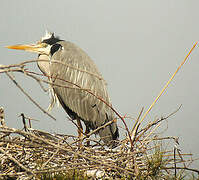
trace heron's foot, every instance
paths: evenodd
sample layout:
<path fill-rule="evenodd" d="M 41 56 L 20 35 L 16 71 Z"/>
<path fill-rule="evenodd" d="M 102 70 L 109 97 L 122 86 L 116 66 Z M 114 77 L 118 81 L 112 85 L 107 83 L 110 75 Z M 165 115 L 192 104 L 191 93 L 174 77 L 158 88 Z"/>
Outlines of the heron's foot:
<path fill-rule="evenodd" d="M 78 135 L 78 140 L 79 138 L 78 144 L 78 148 L 80 148 L 84 145 L 82 145 L 83 131 L 83 128 L 79 119 L 77 119 Z"/>
<path fill-rule="evenodd" d="M 79 149 L 84 145 L 82 144 L 83 138 L 83 133 L 81 129 L 79 130 L 78 131 L 78 147 Z"/>
<path fill-rule="evenodd" d="M 86 129 L 85 133 L 87 138 L 91 137 L 88 135 L 90 132 L 89 126 L 87 125 L 86 124 Z M 89 147 L 90 145 L 90 140 L 87 140 L 86 142 L 86 146 Z"/>

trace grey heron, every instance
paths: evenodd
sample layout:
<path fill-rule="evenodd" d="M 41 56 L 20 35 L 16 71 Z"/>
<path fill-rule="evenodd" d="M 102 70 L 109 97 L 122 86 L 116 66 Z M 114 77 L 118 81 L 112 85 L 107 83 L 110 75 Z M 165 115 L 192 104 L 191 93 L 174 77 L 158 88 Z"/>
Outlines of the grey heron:
<path fill-rule="evenodd" d="M 45 61 L 38 61 L 37 63 L 39 68 L 44 75 L 48 76 L 52 83 L 51 87 L 55 95 L 66 112 L 72 120 L 76 120 L 79 127 L 79 136 L 83 131 L 81 121 L 83 121 L 86 127 L 85 133 L 89 134 L 90 130 L 94 130 L 104 125 L 108 122 L 113 121 L 109 125 L 102 128 L 97 132 L 100 136 L 100 137 L 106 145 L 110 146 L 114 143 L 110 143 L 117 139 L 119 135 L 118 129 L 116 121 L 114 121 L 115 117 L 114 113 L 111 108 L 98 98 L 95 96 L 102 98 L 106 103 L 111 104 L 107 91 L 106 83 L 102 77 L 95 64 L 87 54 L 80 48 L 73 43 L 68 41 L 62 40 L 58 37 L 57 37 L 52 33 L 47 32 L 45 36 L 41 38 L 41 40 L 34 44 L 28 45 L 21 45 L 7 46 L 7 48 L 14 49 L 23 50 L 38 53 L 38 60 L 47 60 Z M 90 90 L 93 94 L 92 94 L 85 90 Z M 95 94 L 96 96 L 92 95 Z"/>

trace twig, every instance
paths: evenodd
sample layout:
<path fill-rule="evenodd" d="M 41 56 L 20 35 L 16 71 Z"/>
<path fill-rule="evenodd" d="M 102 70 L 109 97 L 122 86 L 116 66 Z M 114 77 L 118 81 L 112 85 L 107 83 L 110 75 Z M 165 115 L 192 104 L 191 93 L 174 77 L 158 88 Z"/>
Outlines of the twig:
<path fill-rule="evenodd" d="M 163 117 L 162 117 L 159 119 L 157 119 L 151 123 L 147 124 L 147 126 L 139 131 L 138 134 L 140 134 L 136 139 L 135 141 L 138 141 L 139 138 L 143 136 L 143 134 L 149 130 L 150 128 L 159 123 L 169 118 L 173 115 L 179 111 L 182 106 L 181 104 L 177 109 L 178 110 L 176 110 L 168 115 L 169 116 Z"/>
<path fill-rule="evenodd" d="M 132 129 L 131 133 L 131 137 L 133 137 L 133 141 L 132 139 L 133 143 L 134 143 L 136 139 L 139 126 L 140 126 L 140 123 L 138 123 L 143 112 L 144 108 L 142 108 L 135 123 Z"/>
<path fill-rule="evenodd" d="M 33 102 L 42 112 L 46 114 L 54 120 L 57 120 L 45 110 L 34 100 L 28 95 L 29 94 L 24 91 L 24 90 L 16 81 L 7 71 L 6 74 L 13 82 L 23 93 L 23 94 L 27 96 L 29 100 Z"/>
<path fill-rule="evenodd" d="M 19 67 L 22 68 L 27 64 L 35 62 L 49 62 L 49 60 L 41 59 L 32 59 L 34 60 L 30 60 L 24 61 L 18 64 L 6 65 L 0 65 L 0 70 L 1 68 L 3 69 L 15 67 Z M 52 60 L 51 63 L 56 63 L 61 64 L 68 67 L 79 71 L 84 72 L 98 78 L 100 80 L 106 81 L 102 78 L 102 77 L 94 73 L 88 72 L 90 71 L 83 70 L 74 66 L 70 65 L 66 63 L 61 62 L 57 60 Z"/>
<path fill-rule="evenodd" d="M 24 126 L 24 129 L 27 133 L 27 128 L 24 114 L 22 112 L 20 116 L 22 117 L 22 121 Z"/>
<path fill-rule="evenodd" d="M 184 64 L 194 49 L 198 43 L 199 42 L 196 42 L 191 49 L 184 59 L 175 72 L 168 81 L 161 91 L 151 105 L 147 111 L 146 111 L 141 120 L 140 123 L 142 123 L 145 118 L 150 111 L 158 100 L 163 93 L 171 82 L 177 73 Z"/>
<path fill-rule="evenodd" d="M 5 126 L 5 119 L 4 108 L 2 107 L 0 107 L 0 124 L 3 126 Z"/>
<path fill-rule="evenodd" d="M 112 120 L 103 125 L 99 127 L 87 134 L 87 136 L 91 136 L 91 135 L 96 133 L 97 132 L 101 129 L 104 128 L 109 125 L 116 121 L 115 119 Z M 85 136 L 85 138 L 86 138 L 86 137 Z"/>
<path fill-rule="evenodd" d="M 183 169 L 191 171 L 198 173 L 199 176 L 199 170 L 191 168 L 185 167 L 176 167 L 177 170 L 178 169 L 185 170 Z M 175 167 L 161 167 L 164 169 L 174 169 Z"/>
<path fill-rule="evenodd" d="M 137 123 L 138 123 L 141 116 L 143 112 L 144 108 L 143 106 L 136 120 L 136 122 L 135 122 L 131 131 L 131 137 L 133 133 L 133 132 L 136 127 Z M 140 124 L 140 123 L 139 122 L 139 124 Z"/>
<path fill-rule="evenodd" d="M 177 168 L 176 161 L 176 147 L 174 145 L 174 168 L 175 172 L 174 170 L 175 180 L 177 177 L 177 171 L 176 166 Z"/>

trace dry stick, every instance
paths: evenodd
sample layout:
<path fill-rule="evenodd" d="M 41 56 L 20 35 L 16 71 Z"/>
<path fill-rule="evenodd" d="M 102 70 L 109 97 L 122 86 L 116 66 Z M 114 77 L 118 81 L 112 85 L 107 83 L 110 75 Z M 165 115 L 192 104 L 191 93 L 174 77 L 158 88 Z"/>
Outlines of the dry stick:
<path fill-rule="evenodd" d="M 174 168 L 175 172 L 174 170 L 175 180 L 177 177 L 177 171 L 176 166 L 177 168 L 176 161 L 176 147 L 174 147 Z"/>
<path fill-rule="evenodd" d="M 17 67 L 24 68 L 25 64 L 21 63 L 20 64 L 16 64 L 6 65 L 0 64 L 0 69 L 8 69 L 13 67 Z"/>
<path fill-rule="evenodd" d="M 25 119 L 27 119 L 29 123 L 29 128 L 32 128 L 32 125 L 31 121 L 41 121 L 36 119 L 35 119 L 28 117 L 27 118 L 24 114 Z"/>
<path fill-rule="evenodd" d="M 145 118 L 150 111 L 158 100 L 163 93 L 171 82 L 177 73 L 186 61 L 191 53 L 192 53 L 193 49 L 195 48 L 198 43 L 199 42 L 196 42 L 191 49 L 182 62 L 175 72 L 172 76 L 168 81 L 159 94 L 153 102 L 147 111 L 146 111 L 141 120 L 140 123 L 142 123 Z"/>
<path fill-rule="evenodd" d="M 182 162 L 184 162 L 182 155 L 181 157 L 180 149 L 176 148 L 176 152 L 177 151 L 180 158 Z M 184 163 L 183 164 L 185 168 L 186 166 L 186 164 Z M 178 142 L 178 144 L 179 144 L 179 143 Z"/>
<path fill-rule="evenodd" d="M 161 118 L 156 120 L 149 124 L 144 128 L 139 131 L 138 134 L 141 133 L 137 138 L 136 140 L 137 140 L 141 137 L 142 137 L 145 132 L 149 130 L 147 129 L 149 129 L 153 126 L 167 119 L 173 115 L 177 112 L 179 111 L 182 106 L 183 105 L 180 105 L 177 110 L 176 110 L 168 115 L 169 116 L 163 117 Z"/>
<path fill-rule="evenodd" d="M 176 167 L 176 169 L 187 170 L 195 172 L 199 174 L 199 170 L 186 167 Z M 167 169 L 174 169 L 174 167 L 163 167 L 161 168 L 166 170 Z"/>
<path fill-rule="evenodd" d="M 135 123 L 131 131 L 131 137 L 133 137 L 133 141 L 132 139 L 133 143 L 134 143 L 136 139 L 137 134 L 139 126 L 140 126 L 140 123 L 138 123 L 143 112 L 144 108 L 142 108 Z"/>
<path fill-rule="evenodd" d="M 133 127 L 131 131 L 131 137 L 133 135 L 135 127 L 137 129 L 136 127 L 138 122 L 139 122 L 139 120 L 143 112 L 144 108 L 143 106 L 136 120 L 136 122 L 135 122 Z"/>
<path fill-rule="evenodd" d="M 5 126 L 5 117 L 4 108 L 2 107 L 0 107 L 0 124 L 3 126 Z"/>
<path fill-rule="evenodd" d="M 29 123 L 29 128 L 32 128 L 31 121 L 32 120 L 28 119 Z"/>
<path fill-rule="evenodd" d="M 100 80 L 104 80 L 105 81 L 102 77 L 94 73 L 81 69 L 66 63 L 61 62 L 57 60 L 51 60 L 51 61 L 43 59 L 32 59 L 34 60 L 29 60 L 21 62 L 20 64 L 4 65 L 0 65 L 0 69 L 3 68 L 19 67 L 24 67 L 25 65 L 26 64 L 36 62 L 50 62 L 61 64 L 73 69 L 83 72 L 87 73 L 88 74 L 92 75 L 96 77 Z"/>
<path fill-rule="evenodd" d="M 21 62 L 23 63 L 18 64 L 4 65 L 0 64 L 0 73 L 11 72 L 23 72 L 24 74 L 24 68 L 26 64 L 22 64 L 25 62 Z M 42 80 L 37 80 L 37 81 L 41 87 L 45 92 L 47 91 L 42 85 L 40 81 Z M 16 69 L 11 69 L 14 68 Z M 30 62 L 29 60 L 28 62 Z M 4 70 L 1 70 L 2 69 Z"/>
<path fill-rule="evenodd" d="M 34 100 L 28 95 L 29 94 L 24 91 L 24 90 L 16 81 L 8 72 L 5 72 L 6 74 L 13 82 L 23 93 L 24 94 L 30 99 L 28 100 L 31 100 L 42 112 L 46 114 L 54 120 L 57 120 L 45 110 Z"/>
<path fill-rule="evenodd" d="M 24 126 L 24 129 L 27 133 L 27 128 L 24 114 L 22 112 L 20 116 L 22 117 L 22 121 Z"/>
<path fill-rule="evenodd" d="M 85 135 L 83 138 L 79 139 L 72 143 L 73 144 L 80 141 L 81 140 L 82 141 L 88 137 L 95 133 L 101 129 L 106 127 L 107 126 L 111 124 L 115 121 L 117 120 L 114 119 L 101 126 L 92 131 L 86 135 L 84 134 L 86 133 L 82 133 Z M 78 129 L 78 126 L 72 121 L 77 127 Z"/>
<path fill-rule="evenodd" d="M 22 71 L 22 68 L 18 68 L 12 69 L 9 68 L 1 70 L 1 67 L 0 69 L 0 73 L 11 72 L 18 72 Z"/>
<path fill-rule="evenodd" d="M 110 121 L 103 125 L 99 127 L 87 134 L 87 136 L 90 136 L 98 131 L 103 128 L 104 128 L 117 120 L 114 119 Z M 85 136 L 85 138 L 86 138 L 86 137 Z"/>
<path fill-rule="evenodd" d="M 161 156 L 166 157 L 173 157 L 173 154 L 164 154 Z M 193 156 L 193 154 L 189 153 L 184 153 L 180 155 L 187 156 Z M 177 154 L 174 155 L 179 157 L 179 155 Z M 162 153 L 167 153 L 167 151 L 165 152 L 163 151 Z M 187 161 L 188 161 L 188 160 L 187 159 Z"/>
<path fill-rule="evenodd" d="M 142 146 L 141 146 L 142 148 L 144 144 L 148 137 L 162 124 L 157 124 L 151 132 L 144 138 L 142 142 Z M 152 140 L 152 139 L 151 138 L 151 140 Z"/>
<path fill-rule="evenodd" d="M 157 138 L 158 137 L 152 138 L 151 139 L 151 140 L 155 141 L 158 140 L 156 141 L 165 140 L 171 140 L 171 139 L 175 141 L 176 139 L 176 137 L 174 137 L 170 136 L 172 137 L 169 136 L 160 138 L 159 137 Z"/>

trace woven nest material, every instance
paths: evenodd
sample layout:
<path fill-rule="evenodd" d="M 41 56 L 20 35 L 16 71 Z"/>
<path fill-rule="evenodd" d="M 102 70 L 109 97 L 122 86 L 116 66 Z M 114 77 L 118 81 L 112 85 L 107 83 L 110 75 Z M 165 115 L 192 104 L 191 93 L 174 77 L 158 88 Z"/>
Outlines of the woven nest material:
<path fill-rule="evenodd" d="M 79 139 L 75 136 L 56 134 L 45 132 L 26 127 L 25 130 L 20 130 L 8 127 L 4 125 L 0 126 L 0 178 L 5 179 L 13 178 L 24 179 L 48 179 L 46 178 L 50 173 L 50 177 L 56 177 L 57 174 L 67 175 L 68 173 L 72 173 L 71 177 L 80 176 L 80 179 L 102 179 L 106 178 L 119 179 L 123 178 L 126 179 L 135 179 L 143 177 L 147 178 L 155 176 L 163 179 L 181 167 L 187 168 L 186 163 L 190 161 L 183 158 L 189 154 L 180 154 L 177 148 L 173 152 L 173 150 L 162 151 L 161 145 L 164 140 L 176 139 L 172 137 L 159 138 L 157 135 L 150 133 L 143 132 L 145 128 L 136 131 L 136 135 L 132 136 L 133 144 L 132 148 L 128 138 L 118 141 L 118 147 L 114 149 L 109 149 L 99 142 L 91 138 L 83 138 L 81 148 L 79 145 Z M 90 142 L 91 146 L 85 146 L 89 140 Z M 152 127 L 153 122 L 149 127 Z"/>

